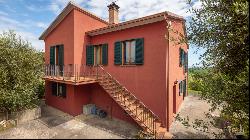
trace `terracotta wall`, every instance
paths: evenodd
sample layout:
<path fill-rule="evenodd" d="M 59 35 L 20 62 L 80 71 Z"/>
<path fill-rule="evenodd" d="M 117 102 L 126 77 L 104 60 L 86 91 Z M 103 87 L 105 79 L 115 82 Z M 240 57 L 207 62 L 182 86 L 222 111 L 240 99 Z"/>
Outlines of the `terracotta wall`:
<path fill-rule="evenodd" d="M 84 14 L 77 10 L 72 11 L 74 12 L 74 60 L 75 64 L 86 64 L 85 60 L 86 60 L 85 54 L 86 50 L 85 47 L 90 41 L 90 37 L 88 37 L 85 33 L 85 32 L 99 28 L 107 26 L 108 25 L 95 19 Z M 72 24 L 71 26 L 73 26 Z"/>
<path fill-rule="evenodd" d="M 108 113 L 109 116 L 123 120 L 129 122 L 133 124 L 136 124 L 136 122 L 127 114 L 125 112 L 108 94 L 104 90 L 99 84 L 91 84 L 91 100 L 90 102 L 100 108 L 104 110 Z"/>
<path fill-rule="evenodd" d="M 51 82 L 47 81 L 45 83 L 45 97 L 46 101 L 45 102 L 46 104 L 59 109 L 66 113 L 74 115 L 75 113 L 73 109 L 71 108 L 74 108 L 74 97 L 75 99 L 74 92 L 74 87 L 71 85 L 67 85 L 66 88 L 66 94 L 67 92 L 66 98 L 65 98 L 54 96 L 52 94 Z"/>
<path fill-rule="evenodd" d="M 169 30 L 169 34 L 171 38 L 172 37 L 175 39 L 171 39 L 169 43 L 169 80 L 169 103 L 168 101 L 169 109 L 169 115 L 167 115 L 169 123 L 169 127 L 174 119 L 173 116 L 174 109 L 175 105 L 176 107 L 177 112 L 184 98 L 182 94 L 182 96 L 179 96 L 179 84 L 174 85 L 176 84 L 173 83 L 177 80 L 184 80 L 186 76 L 187 78 L 187 73 L 184 72 L 184 67 L 179 67 L 179 49 L 180 47 L 184 49 L 185 52 L 187 52 L 187 45 L 184 43 L 177 45 L 176 43 L 180 42 L 178 38 L 179 36 L 175 33 L 172 31 L 177 31 L 182 34 L 184 34 L 183 24 L 182 21 L 178 20 L 169 19 L 171 22 L 171 30 Z M 173 99 L 177 99 L 175 101 L 175 103 Z"/>
<path fill-rule="evenodd" d="M 64 64 L 73 64 L 74 62 L 74 27 L 72 26 L 74 23 L 74 13 L 72 12 L 70 12 L 60 24 L 46 37 L 44 41 L 45 41 L 45 63 L 48 64 L 50 63 L 50 46 L 63 44 L 64 46 Z"/>
<path fill-rule="evenodd" d="M 108 43 L 108 65 L 103 68 L 112 75 L 146 105 L 156 114 L 160 117 L 164 125 L 170 125 L 173 120 L 173 108 L 175 104 L 178 109 L 184 97 L 178 95 L 179 89 L 177 84 L 176 88 L 176 104 L 173 103 L 174 81 L 177 80 L 183 80 L 185 76 L 183 72 L 183 68 L 179 67 L 179 46 L 176 46 L 173 42 L 169 41 L 169 49 L 168 46 L 168 41 L 164 38 L 167 32 L 166 27 L 167 23 L 164 21 L 132 28 L 126 30 L 108 33 L 92 37 L 86 36 L 85 32 L 98 28 L 106 26 L 107 25 L 82 13 L 77 10 L 73 10 L 45 39 L 45 62 L 49 65 L 50 46 L 60 44 L 64 44 L 64 64 L 86 64 L 86 44 L 97 44 Z M 94 103 L 99 106 L 108 111 L 112 108 L 111 114 L 118 118 L 134 123 L 132 119 L 124 113 L 124 111 L 98 85 L 88 85 L 75 87 L 71 85 L 67 85 L 67 98 L 65 99 L 52 96 L 51 93 L 50 82 L 46 82 L 46 103 L 70 114 L 77 115 L 82 112 L 82 105 L 89 103 Z M 121 41 L 136 38 L 144 38 L 144 64 L 135 66 L 120 66 L 114 65 L 114 43 L 117 41 Z M 173 20 L 172 26 L 179 31 L 183 32 L 183 25 L 177 20 Z M 168 74 L 168 66 L 169 66 L 169 86 L 167 83 Z M 166 63 L 168 62 L 167 51 L 169 51 L 169 65 Z M 187 46 L 181 45 L 186 52 L 187 50 Z M 170 36 L 174 36 L 176 35 L 170 32 Z M 169 87 L 167 92 L 168 85 Z"/>
<path fill-rule="evenodd" d="M 155 23 L 128 29 L 126 30 L 108 33 L 101 35 L 95 36 L 91 38 L 91 44 L 97 44 L 108 43 L 108 65 L 103 67 L 107 71 L 121 83 L 129 90 L 146 105 L 156 114 L 161 118 L 164 123 L 166 122 L 166 91 L 166 70 L 164 69 L 166 66 L 166 58 L 165 54 L 167 45 L 167 43 L 164 37 L 165 35 L 165 30 L 163 30 L 166 25 L 165 21 Z M 144 64 L 135 66 L 120 66 L 114 65 L 114 43 L 117 41 L 121 41 L 136 38 L 144 38 Z"/>

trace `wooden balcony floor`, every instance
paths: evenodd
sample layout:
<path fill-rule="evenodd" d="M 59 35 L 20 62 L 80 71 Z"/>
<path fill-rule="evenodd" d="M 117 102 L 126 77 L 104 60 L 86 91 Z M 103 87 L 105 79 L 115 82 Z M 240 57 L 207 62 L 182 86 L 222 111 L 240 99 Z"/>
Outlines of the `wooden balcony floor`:
<path fill-rule="evenodd" d="M 96 83 L 97 81 L 95 76 L 89 77 L 91 76 L 87 77 L 78 77 L 78 79 L 75 79 L 75 77 L 70 77 L 54 76 L 44 76 L 43 79 L 46 80 L 55 82 L 68 84 L 77 85 L 82 85 L 87 84 Z"/>

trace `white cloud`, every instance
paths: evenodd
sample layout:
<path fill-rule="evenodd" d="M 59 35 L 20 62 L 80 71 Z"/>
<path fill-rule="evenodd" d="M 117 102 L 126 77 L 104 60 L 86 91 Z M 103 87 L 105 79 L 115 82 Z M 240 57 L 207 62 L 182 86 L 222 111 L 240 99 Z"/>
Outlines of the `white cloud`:
<path fill-rule="evenodd" d="M 36 27 L 43 28 L 43 29 L 47 27 L 47 24 L 40 22 L 33 22 L 28 20 L 24 21 L 18 21 L 10 18 L 6 16 L 0 14 L 0 22 L 1 20 L 0 27 L 0 32 L 11 30 L 16 30 L 14 31 L 24 39 L 30 42 L 35 49 L 39 50 L 43 50 L 44 46 L 44 43 L 42 41 L 38 40 L 38 35 L 37 35 L 33 33 L 28 31 L 31 27 L 38 28 Z"/>
<path fill-rule="evenodd" d="M 120 0 L 116 3 L 120 6 L 120 11 L 119 16 L 120 20 L 124 20 L 125 21 L 157 13 L 165 11 L 169 11 L 182 16 L 187 17 L 191 15 L 192 14 L 188 12 L 189 6 L 187 3 L 187 0 L 134 0 Z M 107 5 L 111 3 L 111 1 L 109 0 L 73 0 L 73 2 L 82 6 L 86 8 L 87 6 L 87 10 L 106 20 L 108 19 L 108 10 Z M 70 0 L 54 0 L 49 6 L 49 10 L 53 11 L 57 16 Z M 194 6 L 195 8 L 199 8 L 201 6 L 201 2 L 199 0 L 194 2 Z"/>
<path fill-rule="evenodd" d="M 187 17 L 192 14 L 187 12 L 189 7 L 186 2 L 186 0 L 119 0 L 117 3 L 120 7 L 119 17 L 121 21 L 125 21 L 145 16 L 165 11 L 169 11 L 182 16 Z M 19 21 L 9 18 L 9 14 L 0 10 L 0 31 L 11 29 L 16 30 L 18 34 L 22 35 L 25 39 L 29 40 L 36 49 L 40 50 L 44 47 L 43 42 L 38 40 L 39 35 L 33 34 L 31 30 L 29 33 L 29 28 L 33 27 L 34 28 L 42 28 L 43 30 L 48 27 L 48 23 L 39 22 L 35 22 L 31 20 Z M 82 6 L 85 9 L 106 20 L 108 20 L 108 10 L 107 5 L 111 3 L 111 0 L 71 0 L 75 3 Z M 57 16 L 67 4 L 70 0 L 53 0 L 47 5 L 29 5 L 25 6 L 28 10 L 33 11 L 37 11 L 39 12 L 48 10 L 53 12 Z M 202 3 L 198 0 L 192 4 L 194 8 L 200 8 Z M 4 6 L 12 13 L 15 13 L 15 9 L 11 8 L 7 5 Z M 0 3 L 6 2 L 4 0 L 0 0 Z"/>
<path fill-rule="evenodd" d="M 34 48 L 40 51 L 44 51 L 44 45 L 43 41 L 38 40 L 38 36 L 30 32 L 22 31 L 16 31 L 16 33 L 22 37 L 24 39 L 30 42 Z"/>
<path fill-rule="evenodd" d="M 0 15 L 7 16 L 8 14 L 8 13 L 1 11 L 0 10 Z"/>
<path fill-rule="evenodd" d="M 45 29 L 48 27 L 48 24 L 46 24 L 42 22 L 37 22 L 36 25 L 38 27 Z"/>

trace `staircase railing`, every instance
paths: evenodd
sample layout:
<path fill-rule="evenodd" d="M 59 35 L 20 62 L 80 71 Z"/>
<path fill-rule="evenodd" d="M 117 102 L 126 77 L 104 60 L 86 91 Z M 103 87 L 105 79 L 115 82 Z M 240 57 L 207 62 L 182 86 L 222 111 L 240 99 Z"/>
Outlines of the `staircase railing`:
<path fill-rule="evenodd" d="M 110 78 L 117 83 L 118 86 L 123 89 L 131 96 L 142 106 L 139 107 L 136 103 L 136 106 L 134 110 L 130 110 L 128 106 L 127 110 L 128 108 L 134 115 L 137 119 L 141 120 L 141 124 L 142 122 L 146 128 L 147 128 L 155 137 L 157 133 L 156 130 L 156 122 L 160 122 L 160 120 L 158 116 L 154 113 L 142 102 L 129 91 L 126 87 L 122 86 L 122 84 L 109 73 L 107 71 L 106 72 L 102 66 L 98 66 L 97 71 L 97 79 L 100 80 L 99 76 L 100 77 L 104 77 L 106 75 L 110 76 L 108 77 Z M 125 98 L 122 94 L 120 97 L 119 95 L 121 101 L 125 104 L 126 99 Z M 139 108 L 142 109 L 142 112 L 139 114 L 138 110 Z M 102 71 L 98 73 L 98 68 L 102 69 L 100 70 Z M 140 115 L 142 115 L 142 117 L 137 117 Z M 103 78 L 102 80 L 104 80 Z M 141 125 L 140 123 L 139 125 Z"/>
<path fill-rule="evenodd" d="M 115 84 L 114 90 L 118 90 L 119 92 L 114 93 L 118 98 L 121 102 L 121 104 L 117 103 L 130 115 L 132 115 L 131 117 L 135 119 L 136 117 L 136 122 L 148 132 L 148 131 L 156 137 L 157 133 L 156 128 L 157 127 L 156 123 L 160 123 L 161 125 L 161 121 L 159 117 L 154 113 L 141 101 L 116 79 L 101 66 L 90 66 L 74 64 L 71 64 L 67 65 L 45 65 L 45 77 L 53 78 L 54 79 L 71 80 L 76 82 L 80 80 L 80 79 L 89 78 L 93 78 L 97 80 L 97 82 L 102 83 L 107 79 L 111 79 L 113 83 L 111 84 Z M 135 108 L 131 109 L 130 105 L 126 105 L 126 95 L 128 95 L 134 100 Z M 115 99 L 112 95 L 110 96 Z"/>
<path fill-rule="evenodd" d="M 95 77 L 97 73 L 93 66 L 88 66 L 81 64 L 83 65 L 75 64 L 69 64 L 67 65 L 45 65 L 44 68 L 44 76 L 47 77 L 54 79 L 69 80 L 75 81 L 76 82 L 81 79 L 88 78 L 97 78 Z"/>

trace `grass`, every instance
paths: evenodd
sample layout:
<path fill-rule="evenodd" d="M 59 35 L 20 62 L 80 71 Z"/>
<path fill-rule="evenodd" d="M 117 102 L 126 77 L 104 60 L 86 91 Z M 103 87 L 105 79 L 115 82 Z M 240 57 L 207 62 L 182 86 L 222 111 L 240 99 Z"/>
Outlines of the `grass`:
<path fill-rule="evenodd" d="M 194 95 L 195 96 L 199 95 L 199 91 L 195 91 L 195 90 L 188 89 L 188 94 L 190 95 Z"/>

